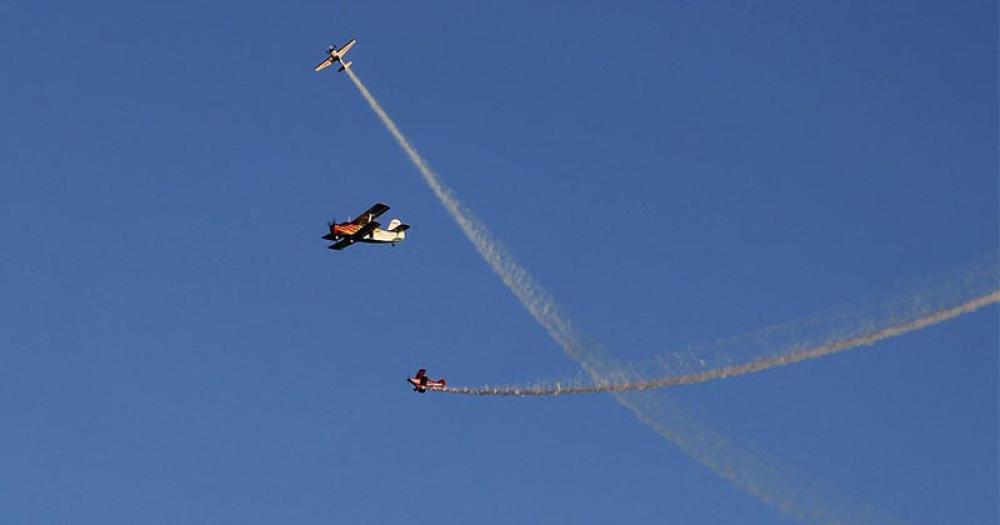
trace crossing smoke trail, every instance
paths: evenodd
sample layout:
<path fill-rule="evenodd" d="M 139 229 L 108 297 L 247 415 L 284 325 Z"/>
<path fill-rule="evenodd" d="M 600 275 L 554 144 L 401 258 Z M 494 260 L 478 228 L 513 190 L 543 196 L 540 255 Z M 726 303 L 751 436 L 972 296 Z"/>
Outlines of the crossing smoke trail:
<path fill-rule="evenodd" d="M 876 330 L 863 335 L 835 341 L 787 354 L 764 358 L 744 364 L 715 368 L 706 371 L 617 384 L 575 385 L 563 386 L 559 384 L 527 387 L 469 387 L 453 386 L 437 391 L 458 394 L 485 396 L 543 396 L 652 390 L 674 386 L 692 384 L 743 375 L 826 356 L 874 343 L 928 327 L 1000 302 L 1000 289 L 974 298 L 959 305 L 943 309 L 915 319 Z"/>
<path fill-rule="evenodd" d="M 636 392 L 613 392 L 615 399 L 645 424 L 676 445 L 695 460 L 782 513 L 800 522 L 821 525 L 848 523 L 898 523 L 898 519 L 846 501 L 831 501 L 829 496 L 819 494 L 800 479 L 796 479 L 789 470 L 737 448 L 729 441 L 673 404 L 655 403 Z M 571 358 L 579 363 L 597 386 L 624 382 L 620 370 L 597 343 L 578 332 L 551 295 L 537 284 L 531 276 L 493 235 L 435 174 L 352 70 L 347 68 L 346 73 L 374 112 L 420 172 L 425 182 L 456 222 L 481 256 L 534 318 Z"/>

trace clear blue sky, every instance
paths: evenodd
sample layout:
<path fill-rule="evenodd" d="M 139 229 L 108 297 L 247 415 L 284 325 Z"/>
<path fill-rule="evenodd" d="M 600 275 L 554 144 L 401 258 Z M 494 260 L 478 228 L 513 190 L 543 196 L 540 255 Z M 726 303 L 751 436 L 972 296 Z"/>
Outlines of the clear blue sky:
<path fill-rule="evenodd" d="M 575 376 L 578 371 L 481 261 L 345 77 L 311 71 L 329 45 L 355 37 L 354 68 L 427 159 L 587 331 L 625 362 L 828 311 L 868 306 L 945 275 L 998 249 L 997 4 L 993 1 L 540 3 L 536 2 L 270 3 L 9 2 L 0 4 L 0 455 L 0 522 L 21 524 L 411 523 L 414 518 L 453 523 L 792 523 L 697 463 L 604 396 L 527 400 L 416 396 L 402 381 L 419 366 L 463 385 Z M 998 519 L 998 323 L 996 307 L 865 350 L 734 380 L 662 392 L 742 447 L 780 461 L 805 482 L 915 523 L 995 523 Z M 355 214 L 380 199 L 414 227 L 398 248 L 363 246 L 332 254 L 321 239 L 327 219 Z"/>

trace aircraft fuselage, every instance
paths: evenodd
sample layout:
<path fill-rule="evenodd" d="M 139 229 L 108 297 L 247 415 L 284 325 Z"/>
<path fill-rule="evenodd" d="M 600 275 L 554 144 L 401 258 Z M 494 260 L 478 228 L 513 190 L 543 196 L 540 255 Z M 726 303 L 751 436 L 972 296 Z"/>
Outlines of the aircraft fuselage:
<path fill-rule="evenodd" d="M 376 243 L 389 243 L 394 244 L 405 240 L 405 231 L 393 231 L 377 228 L 363 236 L 355 239 L 355 242 Z M 354 235 L 360 231 L 362 227 L 361 225 L 348 223 L 349 224 L 339 224 L 331 226 L 331 234 L 325 238 L 329 240 L 336 240 Z"/>

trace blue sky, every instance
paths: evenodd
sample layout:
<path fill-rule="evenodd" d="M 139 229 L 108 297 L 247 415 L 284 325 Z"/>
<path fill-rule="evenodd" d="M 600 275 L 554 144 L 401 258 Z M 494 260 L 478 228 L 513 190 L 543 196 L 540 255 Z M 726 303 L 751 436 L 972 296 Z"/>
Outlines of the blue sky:
<path fill-rule="evenodd" d="M 0 4 L 2 118 L 0 122 L 0 347 L 5 361 L 0 369 L 0 517 L 6 523 L 406 523 L 416 516 L 454 522 L 794 523 L 700 465 L 604 396 L 526 400 L 416 396 L 402 381 L 419 366 L 461 384 L 531 381 L 579 373 L 475 253 L 345 77 L 311 72 L 327 45 L 356 37 L 355 70 L 438 172 L 589 334 L 622 361 L 635 361 L 819 313 L 867 307 L 948 275 L 998 250 L 997 8 L 995 2 L 694 3 L 296 3 L 14 3 Z M 833 500 L 864 501 L 909 523 L 990 523 L 998 520 L 998 321 L 995 307 L 868 349 L 756 375 L 657 393 Z M 331 254 L 320 239 L 328 219 L 354 215 L 378 199 L 413 226 L 406 243 L 394 248 L 365 246 Z"/>

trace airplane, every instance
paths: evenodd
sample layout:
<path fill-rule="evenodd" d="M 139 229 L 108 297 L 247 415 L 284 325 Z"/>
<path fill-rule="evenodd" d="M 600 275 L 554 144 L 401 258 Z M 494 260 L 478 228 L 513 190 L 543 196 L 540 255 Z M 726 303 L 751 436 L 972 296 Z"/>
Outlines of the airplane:
<path fill-rule="evenodd" d="M 393 246 L 397 243 L 405 240 L 405 232 L 411 227 L 395 218 L 390 221 L 387 229 L 380 229 L 381 224 L 374 219 L 389 210 L 389 206 L 383 203 L 377 203 L 354 219 L 342 223 L 328 222 L 329 233 L 323 236 L 323 239 L 336 242 L 327 248 L 334 250 L 341 250 L 357 242 L 389 244 Z"/>
<path fill-rule="evenodd" d="M 330 66 L 335 62 L 339 62 L 342 66 L 337 70 L 342 73 L 348 67 L 352 65 L 350 61 L 345 63 L 343 60 L 344 55 L 356 44 L 356 39 L 352 39 L 339 49 L 337 49 L 335 45 L 330 45 L 328 48 L 328 57 L 314 68 L 314 71 L 318 72 Z"/>
<path fill-rule="evenodd" d="M 407 382 L 413 386 L 414 391 L 424 393 L 428 390 L 444 390 L 446 387 L 446 382 L 444 378 L 435 380 L 427 378 L 425 369 L 419 369 L 414 377 L 405 379 Z"/>

